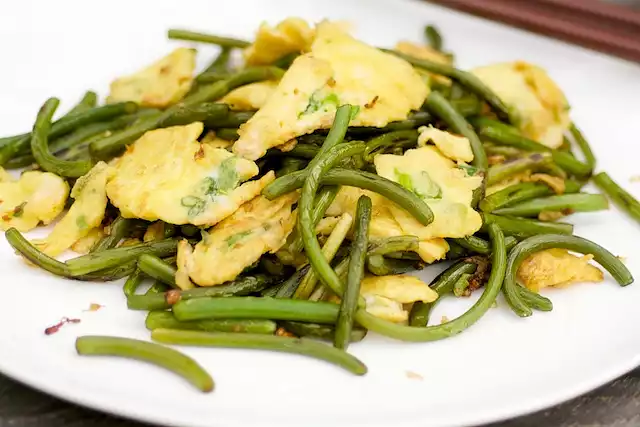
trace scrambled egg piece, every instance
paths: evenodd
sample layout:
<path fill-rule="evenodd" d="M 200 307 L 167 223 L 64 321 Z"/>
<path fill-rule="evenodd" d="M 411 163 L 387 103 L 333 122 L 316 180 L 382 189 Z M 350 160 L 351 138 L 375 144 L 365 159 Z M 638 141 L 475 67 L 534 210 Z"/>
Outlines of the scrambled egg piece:
<path fill-rule="evenodd" d="M 270 64 L 288 54 L 302 52 L 308 50 L 315 33 L 303 19 L 291 17 L 286 19 L 278 24 L 275 28 L 271 27 L 266 23 L 262 23 L 257 33 L 254 43 L 243 51 L 247 65 L 261 65 Z"/>
<path fill-rule="evenodd" d="M 451 57 L 444 54 L 443 53 L 424 45 L 421 45 L 406 41 L 401 41 L 396 44 L 395 50 L 418 59 L 428 60 L 433 62 L 447 65 L 451 65 L 452 61 Z M 444 84 L 450 84 L 451 82 L 449 78 L 431 73 L 425 72 L 426 75 Z"/>
<path fill-rule="evenodd" d="M 338 217 L 326 217 L 321 219 L 318 223 L 316 227 L 316 233 L 320 235 L 327 236 L 331 233 L 337 224 L 340 218 Z"/>
<path fill-rule="evenodd" d="M 63 210 L 69 193 L 69 187 L 65 180 L 50 172 L 31 171 L 23 173 L 19 179 L 14 181 L 10 175 L 0 168 L 0 228 L 4 230 L 13 227 L 24 233 L 35 228 L 39 223 L 48 224 L 54 220 Z"/>
<path fill-rule="evenodd" d="M 486 187 L 485 192 L 485 196 L 491 195 L 506 188 L 519 183 L 526 182 L 530 175 L 530 171 L 525 171 L 525 172 L 514 175 L 506 179 L 496 183 L 490 186 Z"/>
<path fill-rule="evenodd" d="M 147 227 L 143 236 L 143 242 L 148 242 L 165 239 L 167 231 L 167 226 L 168 226 L 165 222 L 161 221 L 156 221 Z M 172 228 L 173 226 L 168 225 Z"/>
<path fill-rule="evenodd" d="M 226 140 L 218 137 L 215 132 L 211 130 L 206 133 L 200 140 L 201 143 L 206 144 L 212 148 L 218 148 L 225 149 L 229 150 L 233 144 L 233 141 Z"/>
<path fill-rule="evenodd" d="M 294 149 L 298 142 L 297 139 L 293 139 L 275 147 L 276 148 L 282 152 L 288 152 Z"/>
<path fill-rule="evenodd" d="M 261 109 L 246 123 L 239 128 L 239 140 L 233 146 L 233 151 L 242 157 L 255 160 L 263 156 L 268 148 L 277 146 L 298 136 L 310 133 L 317 129 L 329 128 L 333 122 L 337 107 L 344 104 L 350 104 L 359 108 L 351 121 L 351 126 L 367 126 L 382 127 L 392 121 L 405 119 L 410 111 L 420 108 L 428 93 L 428 88 L 419 74 L 405 61 L 354 39 L 337 24 L 325 21 L 317 25 L 315 38 L 310 52 L 296 59 L 281 80 L 276 90 Z"/>
<path fill-rule="evenodd" d="M 97 227 L 91 229 L 86 236 L 83 237 L 78 240 L 71 246 L 71 250 L 77 253 L 81 254 L 85 254 L 89 253 L 92 247 L 105 236 L 105 234 L 102 227 Z"/>
<path fill-rule="evenodd" d="M 421 240 L 448 237 L 458 238 L 471 235 L 480 229 L 482 222 L 481 216 L 471 207 L 473 191 L 483 183 L 481 176 L 468 176 L 466 169 L 458 167 L 452 160 L 447 158 L 434 146 L 426 146 L 416 149 L 407 150 L 402 156 L 386 154 L 376 156 L 374 162 L 378 174 L 399 184 L 412 191 L 426 202 L 434 214 L 434 221 L 426 227 L 417 221 L 411 214 L 395 205 L 390 206 L 391 213 L 405 234 L 418 236 Z"/>
<path fill-rule="evenodd" d="M 341 215 L 346 212 L 355 217 L 357 202 L 361 195 L 368 195 L 372 201 L 372 218 L 370 224 L 370 239 L 380 239 L 408 235 L 412 235 L 403 230 L 392 214 L 391 209 L 394 204 L 378 194 L 354 187 L 342 186 L 335 199 L 326 212 L 329 217 Z M 444 258 L 449 246 L 445 240 L 441 238 L 421 239 L 417 253 L 425 262 L 430 263 Z M 336 224 L 338 219 L 325 218 L 319 225 L 321 233 L 329 232 Z"/>
<path fill-rule="evenodd" d="M 562 91 L 543 69 L 519 60 L 518 62 L 496 64 L 477 68 L 471 71 L 496 93 L 510 108 L 510 114 L 515 123 L 524 135 L 545 145 L 552 148 L 558 148 L 563 142 L 563 135 L 569 127 L 570 123 L 569 111 L 570 107 Z"/>
<path fill-rule="evenodd" d="M 104 217 L 107 204 L 106 185 L 107 181 L 111 175 L 112 170 L 105 162 L 99 162 L 85 175 L 77 180 L 71 192 L 71 197 L 75 199 L 74 203 L 64 217 L 57 223 L 52 231 L 45 239 L 33 242 L 37 247 L 47 255 L 54 257 L 62 253 L 79 240 L 91 233 L 93 229 L 100 226 Z"/>
<path fill-rule="evenodd" d="M 0 167 L 0 183 L 9 181 L 13 181 L 13 178 L 4 168 Z"/>
<path fill-rule="evenodd" d="M 254 162 L 236 157 L 226 149 L 214 148 L 207 144 L 198 143 L 197 139 L 203 129 L 202 123 L 196 122 L 185 126 L 178 126 L 146 132 L 114 165 L 115 175 L 107 185 L 107 193 L 113 205 L 119 208 L 123 217 L 144 219 L 150 221 L 160 220 L 173 224 L 213 225 L 230 215 L 241 205 L 256 196 L 274 177 L 273 171 L 258 180 L 243 183 L 259 173 L 258 167 Z"/>
<path fill-rule="evenodd" d="M 429 141 L 433 142 L 440 152 L 445 156 L 453 160 L 463 162 L 471 162 L 474 157 L 469 140 L 464 137 L 455 135 L 432 127 L 421 126 L 419 130 L 418 146 L 426 146 Z"/>
<path fill-rule="evenodd" d="M 126 238 L 121 241 L 117 246 L 118 247 L 128 247 L 137 245 L 143 242 L 140 239 L 136 238 Z"/>
<path fill-rule="evenodd" d="M 407 321 L 409 313 L 404 309 L 403 304 L 410 304 L 417 301 L 428 302 L 433 302 L 438 298 L 438 294 L 425 283 L 416 277 L 404 275 L 391 275 L 387 276 L 366 276 L 361 283 L 360 293 L 366 301 L 366 310 L 373 315 L 389 321 L 398 323 Z"/>
<path fill-rule="evenodd" d="M 563 194 L 566 190 L 566 184 L 564 179 L 560 177 L 541 173 L 533 173 L 528 179 L 529 182 L 541 182 L 545 184 L 551 188 L 556 194 Z"/>
<path fill-rule="evenodd" d="M 547 287 L 565 287 L 574 283 L 587 282 L 600 282 L 604 280 L 603 271 L 588 262 L 594 257 L 592 255 L 576 256 L 563 249 L 550 249 L 538 252 L 525 259 L 518 269 L 517 276 L 518 280 L 528 288 L 534 291 Z"/>
<path fill-rule="evenodd" d="M 298 200 L 298 192 L 293 192 L 271 201 L 260 195 L 242 206 L 231 216 L 210 229 L 193 249 L 187 244 L 181 244 L 178 249 L 178 274 L 176 278 L 183 282 L 187 274 L 192 281 L 201 286 L 213 286 L 232 280 L 246 268 L 255 262 L 266 252 L 274 253 L 284 245 L 287 237 L 294 227 L 296 218 L 292 211 L 293 204 Z"/>
<path fill-rule="evenodd" d="M 191 260 L 193 256 L 193 249 L 187 240 L 182 239 L 178 244 L 176 261 L 177 269 L 175 275 L 175 282 L 178 287 L 183 290 L 191 289 L 195 287 L 189 276 L 189 269 L 192 262 Z"/>
<path fill-rule="evenodd" d="M 233 90 L 221 99 L 219 102 L 226 103 L 233 110 L 257 110 L 263 107 L 274 92 L 278 85 L 277 81 L 268 80 L 268 81 L 255 82 L 247 85 L 241 86 Z"/>
<path fill-rule="evenodd" d="M 538 215 L 538 219 L 539 221 L 550 222 L 559 220 L 566 216 L 564 212 L 558 211 L 554 211 L 542 210 Z"/>
<path fill-rule="evenodd" d="M 526 171 L 508 178 L 486 188 L 485 195 L 488 196 L 499 191 L 516 184 L 526 182 L 540 182 L 545 184 L 551 188 L 556 194 L 563 194 L 565 191 L 565 181 L 560 177 L 550 175 L 541 173 L 536 173 L 532 174 L 531 171 Z"/>
<path fill-rule="evenodd" d="M 122 77 L 112 82 L 110 88 L 110 94 L 106 101 L 112 103 L 126 101 L 133 101 L 144 107 L 164 108 L 178 102 L 188 91 L 192 84 L 196 53 L 195 49 L 179 48 L 163 58 L 133 75 Z"/>

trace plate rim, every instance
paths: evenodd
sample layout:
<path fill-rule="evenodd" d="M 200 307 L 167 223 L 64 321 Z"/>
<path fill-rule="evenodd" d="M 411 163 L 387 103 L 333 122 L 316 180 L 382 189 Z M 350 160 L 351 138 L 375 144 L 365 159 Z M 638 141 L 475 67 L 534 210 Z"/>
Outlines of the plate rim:
<path fill-rule="evenodd" d="M 636 357 L 624 364 L 615 365 L 617 369 L 611 368 L 596 379 L 584 381 L 573 386 L 571 392 L 546 395 L 533 403 L 524 403 L 519 406 L 512 405 L 499 410 L 486 411 L 486 415 L 473 421 L 467 420 L 437 424 L 428 424 L 433 427 L 479 427 L 489 424 L 518 418 L 560 405 L 597 389 L 640 367 L 640 353 Z M 32 375 L 23 373 L 23 369 L 8 370 L 4 358 L 0 358 L 0 373 L 15 381 L 67 403 L 119 418 L 144 423 L 152 423 L 159 426 L 182 427 L 187 425 L 177 417 L 168 418 L 166 414 L 154 416 L 135 411 L 135 405 L 122 407 L 109 399 L 103 399 L 102 394 L 96 399 L 84 398 L 77 395 L 65 395 L 63 391 L 64 386 L 51 385 L 45 381 L 39 381 L 37 374 Z M 237 425 L 232 421 L 223 419 L 215 422 L 220 427 L 233 426 Z M 395 424 L 401 427 L 407 427 L 417 425 L 413 423 L 402 423 Z M 212 427 L 208 424 L 187 424 L 196 427 Z M 276 426 L 278 424 L 261 424 L 266 427 Z M 97 402 L 101 400 L 105 400 L 103 404 Z"/>
<path fill-rule="evenodd" d="M 40 376 L 27 368 L 31 365 L 20 365 L 15 357 L 10 358 L 0 357 L 0 372 L 11 379 L 62 401 L 94 410 L 100 413 L 106 413 L 126 419 L 163 425 L 186 425 L 178 416 L 170 419 L 164 414 L 158 414 L 155 418 L 151 412 L 136 411 L 135 405 L 120 406 L 108 397 L 109 393 L 101 394 L 97 398 L 79 393 L 69 395 L 65 393 L 64 389 L 69 387 L 46 382 L 45 376 Z M 598 388 L 614 380 L 640 366 L 640 352 L 625 363 L 617 363 L 613 366 L 599 371 L 601 375 L 593 376 L 588 380 L 576 382 L 570 387 L 564 388 L 565 392 L 559 392 L 543 396 L 535 400 L 529 400 L 525 403 L 495 408 L 489 411 L 482 418 L 478 417 L 463 424 L 458 423 L 454 425 L 465 425 L 470 426 L 486 424 L 523 416 L 561 404 Z M 411 8 L 428 7 L 443 9 L 450 13 L 488 22 L 497 26 L 504 26 L 504 24 L 461 12 L 445 8 L 439 5 L 419 0 L 375 0 L 390 6 L 393 5 L 407 8 L 407 13 L 411 13 Z M 222 419 L 211 421 L 222 426 L 228 421 L 235 425 L 234 420 Z M 533 37 L 549 38 L 543 35 L 522 30 Z M 625 61 L 606 54 L 594 52 L 594 54 L 601 55 L 620 61 Z M 10 365 L 23 366 L 16 370 L 9 369 Z M 455 424 L 437 424 L 443 427 Z"/>

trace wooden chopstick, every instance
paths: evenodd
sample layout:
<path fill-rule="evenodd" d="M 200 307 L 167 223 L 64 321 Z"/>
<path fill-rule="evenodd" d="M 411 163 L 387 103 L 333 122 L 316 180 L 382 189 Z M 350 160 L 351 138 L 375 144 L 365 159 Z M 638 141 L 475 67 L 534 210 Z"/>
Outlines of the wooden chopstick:
<path fill-rule="evenodd" d="M 640 13 L 623 7 L 601 3 L 594 0 L 430 0 L 436 3 L 538 33 L 564 40 L 613 55 L 640 62 Z"/>
<path fill-rule="evenodd" d="M 605 18 L 620 23 L 624 23 L 636 26 L 637 30 L 640 31 L 640 13 L 634 11 L 628 8 L 609 4 L 599 1 L 596 2 L 587 0 L 537 0 L 542 3 L 547 3 L 555 7 L 567 10 L 573 13 L 578 13 L 597 18 Z"/>

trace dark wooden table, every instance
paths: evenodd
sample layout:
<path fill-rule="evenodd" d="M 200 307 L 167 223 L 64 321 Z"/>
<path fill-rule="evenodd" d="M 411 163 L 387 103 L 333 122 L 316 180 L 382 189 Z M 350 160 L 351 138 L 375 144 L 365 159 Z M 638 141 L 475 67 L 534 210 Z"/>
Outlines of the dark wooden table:
<path fill-rule="evenodd" d="M 486 427 L 640 427 L 640 369 L 639 369 L 593 392 L 553 408 L 513 420 L 491 425 Z M 143 427 L 142 424 L 120 419 L 63 402 L 17 383 L 0 375 L 0 427 Z"/>

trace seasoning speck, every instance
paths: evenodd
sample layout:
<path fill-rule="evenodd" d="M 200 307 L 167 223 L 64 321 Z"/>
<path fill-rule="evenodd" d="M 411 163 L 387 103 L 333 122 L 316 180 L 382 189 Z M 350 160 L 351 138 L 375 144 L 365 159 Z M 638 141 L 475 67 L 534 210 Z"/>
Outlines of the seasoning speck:
<path fill-rule="evenodd" d="M 295 335 L 281 327 L 280 327 L 275 331 L 275 335 L 278 336 L 291 337 L 295 337 Z"/>
<path fill-rule="evenodd" d="M 444 314 L 441 318 L 441 320 L 440 324 L 443 324 L 449 322 L 449 318 L 445 315 Z"/>
<path fill-rule="evenodd" d="M 200 160 L 201 159 L 205 157 L 205 153 L 203 144 L 201 144 L 200 143 L 199 148 L 194 155 L 194 161 Z"/>
<path fill-rule="evenodd" d="M 379 98 L 379 97 L 377 94 L 372 100 L 364 105 L 364 106 L 366 109 L 370 109 L 374 107 L 376 104 Z"/>
<path fill-rule="evenodd" d="M 51 335 L 58 332 L 64 325 L 69 323 L 74 324 L 79 323 L 82 321 L 79 319 L 71 318 L 63 317 L 60 322 L 50 327 L 46 328 L 44 332 L 45 332 L 46 335 Z"/>
<path fill-rule="evenodd" d="M 167 304 L 172 305 L 173 305 L 180 301 L 181 297 L 181 292 L 177 290 L 171 290 L 166 292 L 165 297 Z"/>
<path fill-rule="evenodd" d="M 95 303 L 91 303 L 88 309 L 83 311 L 87 312 L 94 312 L 104 307 L 103 305 Z"/>

